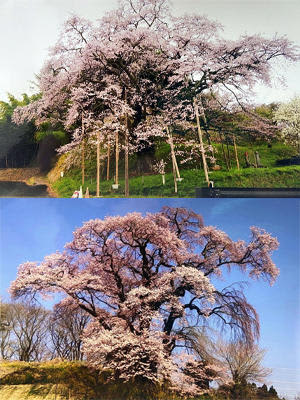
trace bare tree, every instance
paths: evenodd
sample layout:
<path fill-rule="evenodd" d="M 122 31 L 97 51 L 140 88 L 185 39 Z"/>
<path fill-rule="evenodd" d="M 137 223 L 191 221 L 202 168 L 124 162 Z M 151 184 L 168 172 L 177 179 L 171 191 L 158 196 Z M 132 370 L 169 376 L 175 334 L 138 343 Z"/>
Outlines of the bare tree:
<path fill-rule="evenodd" d="M 81 339 L 84 329 L 90 320 L 90 316 L 76 305 L 69 302 L 58 303 L 54 308 L 51 319 L 50 335 L 53 346 L 53 357 L 57 357 L 70 360 L 83 360 L 82 345 L 82 339 Z"/>
<path fill-rule="evenodd" d="M 13 336 L 14 357 L 21 361 L 39 361 L 46 357 L 47 351 L 47 342 L 48 328 L 49 312 L 43 308 L 29 303 L 12 303 L 9 308 L 10 312 L 9 321 L 11 328 L 11 333 Z"/>
<path fill-rule="evenodd" d="M 222 369 L 223 373 L 223 382 L 231 382 L 235 384 L 239 384 L 247 382 L 263 382 L 265 378 L 271 373 L 271 369 L 266 368 L 262 366 L 262 360 L 265 354 L 265 350 L 260 348 L 256 345 L 251 345 L 246 341 L 239 340 L 228 342 L 224 341 L 216 332 L 208 327 L 197 328 L 193 327 L 181 329 L 177 334 L 182 338 L 185 347 L 191 352 L 197 355 L 199 367 L 203 366 L 207 368 L 211 365 L 215 365 Z M 213 370 L 210 376 L 210 381 L 214 380 Z M 197 370 L 201 373 L 201 368 L 193 368 Z"/>
<path fill-rule="evenodd" d="M 4 360 L 12 359 L 13 353 L 11 334 L 11 328 L 9 320 L 9 309 L 10 305 L 9 304 L 0 302 L 0 358 Z"/>
<path fill-rule="evenodd" d="M 225 343 L 220 341 L 216 345 L 216 349 L 218 357 L 224 364 L 227 368 L 231 378 L 234 383 L 237 384 L 244 382 L 263 382 L 265 377 L 266 377 L 271 373 L 271 369 L 263 367 L 261 364 L 266 351 L 264 349 L 260 349 L 257 345 L 250 346 L 241 341 Z"/>

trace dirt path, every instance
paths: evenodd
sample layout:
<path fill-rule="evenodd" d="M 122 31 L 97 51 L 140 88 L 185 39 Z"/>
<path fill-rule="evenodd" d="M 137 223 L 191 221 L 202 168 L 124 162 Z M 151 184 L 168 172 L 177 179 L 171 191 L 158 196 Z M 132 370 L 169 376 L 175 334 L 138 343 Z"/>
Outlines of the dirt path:
<path fill-rule="evenodd" d="M 41 174 L 39 168 L 5 168 L 0 170 L 0 181 L 18 181 L 24 182 L 29 185 L 46 185 L 48 189 L 47 190 L 51 198 L 52 197 L 59 197 L 53 189 L 50 184 L 46 176 Z"/>

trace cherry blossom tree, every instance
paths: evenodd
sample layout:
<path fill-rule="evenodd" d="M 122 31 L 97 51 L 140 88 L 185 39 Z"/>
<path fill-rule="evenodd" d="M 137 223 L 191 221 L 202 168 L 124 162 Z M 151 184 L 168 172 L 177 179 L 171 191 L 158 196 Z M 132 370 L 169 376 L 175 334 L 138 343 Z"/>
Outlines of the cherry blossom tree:
<path fill-rule="evenodd" d="M 117 9 L 108 13 L 94 25 L 88 21 L 73 15 L 65 24 L 62 34 L 40 74 L 40 87 L 43 97 L 37 103 L 15 110 L 15 121 L 20 122 L 34 118 L 38 123 L 50 118 L 54 124 L 60 121 L 70 130 L 74 132 L 72 144 L 64 147 L 63 151 L 68 151 L 70 146 L 82 144 L 84 157 L 84 138 L 90 127 L 97 123 L 106 121 L 107 132 L 114 130 L 122 135 L 125 159 L 126 194 L 129 195 L 128 172 L 128 155 L 131 150 L 137 152 L 157 135 L 166 137 L 167 127 L 179 120 L 193 120 L 197 115 L 200 96 L 213 88 L 230 94 L 237 101 L 241 102 L 243 92 L 248 93 L 257 82 L 270 83 L 273 60 L 282 59 L 289 61 L 299 60 L 299 51 L 287 38 L 275 36 L 270 40 L 258 35 L 244 36 L 237 40 L 225 40 L 220 37 L 221 25 L 205 17 L 197 15 L 172 16 L 168 0 L 123 0 Z M 203 155 L 203 164 L 207 163 Z"/>
<path fill-rule="evenodd" d="M 281 104 L 275 112 L 274 115 L 274 119 L 277 123 L 280 129 L 281 129 L 281 133 L 283 138 L 286 142 L 298 147 L 299 155 L 300 153 L 300 97 L 295 97 L 289 102 L 285 104 Z"/>
<path fill-rule="evenodd" d="M 46 257 L 42 263 L 28 262 L 20 265 L 17 278 L 11 285 L 10 291 L 13 297 L 42 295 L 46 296 L 50 293 L 61 293 L 66 296 L 65 304 L 76 305 L 90 315 L 92 320 L 85 330 L 83 338 L 84 351 L 88 361 L 92 365 L 112 370 L 116 379 L 145 379 L 153 382 L 166 380 L 179 390 L 196 393 L 200 390 L 191 373 L 185 374 L 185 364 L 197 362 L 197 356 L 184 351 L 184 339 L 180 333 L 184 327 L 195 325 L 200 326 L 207 322 L 218 323 L 220 329 L 228 329 L 233 335 L 250 344 L 254 343 L 259 334 L 258 316 L 253 306 L 248 303 L 241 286 L 231 285 L 221 290 L 214 286 L 213 281 L 222 277 L 222 271 L 237 268 L 254 279 L 264 279 L 273 283 L 279 273 L 271 258 L 271 254 L 278 246 L 277 240 L 261 229 L 252 227 L 249 244 L 242 240 L 234 241 L 225 233 L 212 226 L 204 226 L 202 217 L 189 209 L 164 207 L 160 213 L 143 215 L 136 213 L 88 221 L 80 228 L 75 231 L 73 240 L 65 245 L 65 250 Z M 212 364 L 203 366 L 203 380 L 206 369 L 211 379 Z M 216 367 L 214 378 L 219 378 Z"/>

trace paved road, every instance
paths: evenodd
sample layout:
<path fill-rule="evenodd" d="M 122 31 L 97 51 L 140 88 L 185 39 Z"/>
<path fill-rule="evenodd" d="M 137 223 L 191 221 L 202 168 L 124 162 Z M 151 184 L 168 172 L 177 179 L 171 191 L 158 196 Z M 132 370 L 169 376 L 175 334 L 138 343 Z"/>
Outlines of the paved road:
<path fill-rule="evenodd" d="M 26 183 L 22 182 L 0 181 L 0 197 L 50 197 L 49 193 L 48 193 L 46 185 L 27 185 Z"/>

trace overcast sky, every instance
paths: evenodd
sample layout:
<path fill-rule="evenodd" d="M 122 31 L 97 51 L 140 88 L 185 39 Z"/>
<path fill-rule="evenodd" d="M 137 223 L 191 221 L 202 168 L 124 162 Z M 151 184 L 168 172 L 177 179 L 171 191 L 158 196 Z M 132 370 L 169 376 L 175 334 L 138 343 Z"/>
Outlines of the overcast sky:
<path fill-rule="evenodd" d="M 116 7 L 118 0 L 0 0 L 0 55 L 0 99 L 6 99 L 6 92 L 19 96 L 24 92 L 31 93 L 32 81 L 40 70 L 47 56 L 49 47 L 55 44 L 62 24 L 71 13 L 75 13 L 93 20 L 101 17 L 103 13 Z M 224 36 L 231 39 L 236 39 L 242 34 L 262 33 L 269 37 L 276 33 L 283 35 L 300 45 L 300 1 L 295 0 L 173 0 L 173 11 L 177 14 L 196 12 L 217 20 L 224 25 Z M 274 76 L 273 88 L 259 87 L 257 90 L 256 103 L 268 103 L 274 101 L 287 101 L 292 97 L 300 94 L 300 62 L 296 65 L 283 67 L 277 70 Z M 286 88 L 279 82 L 278 73 L 286 77 Z"/>
<path fill-rule="evenodd" d="M 229 234 L 234 240 L 241 239 L 248 240 L 250 235 L 249 227 L 253 225 L 264 228 L 279 240 L 280 244 L 279 250 L 274 253 L 273 260 L 280 270 L 280 276 L 272 287 L 265 282 L 251 281 L 246 293 L 248 300 L 256 309 L 260 317 L 261 329 L 260 346 L 267 349 L 264 365 L 273 368 L 273 373 L 267 382 L 269 386 L 273 384 L 280 394 L 291 400 L 300 392 L 300 371 L 299 324 L 300 307 L 299 300 L 300 286 L 299 249 L 300 205 L 298 199 L 100 199 L 96 200 L 46 199 L 0 199 L 0 295 L 8 298 L 7 287 L 16 277 L 18 265 L 26 261 L 41 261 L 45 256 L 63 248 L 64 244 L 72 239 L 72 232 L 84 222 L 94 218 L 103 218 L 108 215 L 124 215 L 129 212 L 137 211 L 142 213 L 159 211 L 163 205 L 188 207 L 203 215 L 205 224 L 216 226 Z M 234 282 L 248 279 L 244 274 L 234 272 L 224 277 L 223 287 Z"/>

